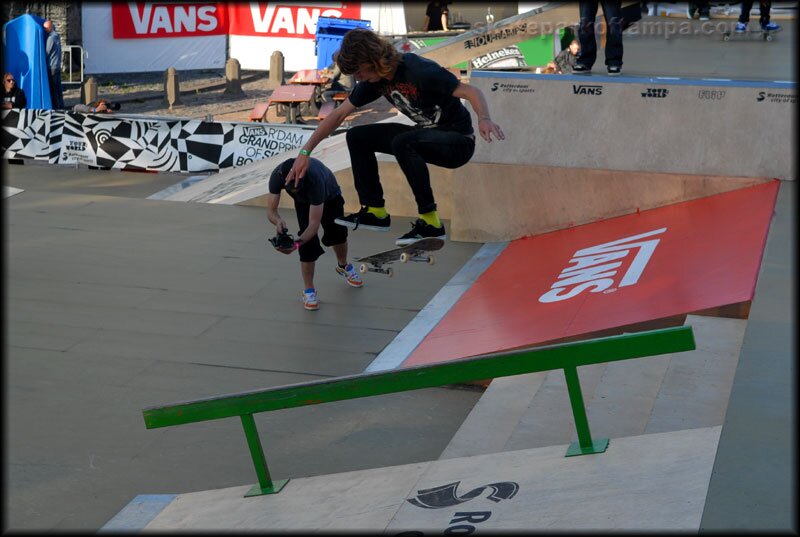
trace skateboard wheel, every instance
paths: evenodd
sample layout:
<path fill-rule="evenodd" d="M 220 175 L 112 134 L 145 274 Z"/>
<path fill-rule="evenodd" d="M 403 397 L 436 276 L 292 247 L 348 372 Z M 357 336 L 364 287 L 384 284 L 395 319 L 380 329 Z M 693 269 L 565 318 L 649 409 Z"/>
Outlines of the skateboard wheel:
<path fill-rule="evenodd" d="M 727 42 L 728 40 L 729 42 L 730 36 L 731 35 L 726 34 L 723 35 L 723 40 Z"/>
<path fill-rule="evenodd" d="M 766 35 L 765 38 L 766 41 L 772 41 L 773 39 L 774 38 L 770 35 Z"/>
<path fill-rule="evenodd" d="M 409 257 L 407 253 L 403 253 L 400 255 L 400 259 L 401 263 L 406 263 L 409 261 Z"/>
<path fill-rule="evenodd" d="M 429 265 L 434 265 L 435 263 L 435 258 L 432 254 L 430 257 L 429 255 L 428 261 L 427 261 Z"/>
<path fill-rule="evenodd" d="M 364 274 L 367 272 L 367 268 L 366 264 L 361 264 L 359 268 L 359 272 L 362 274 Z"/>
<path fill-rule="evenodd" d="M 388 277 L 392 278 L 394 273 L 392 268 L 388 268 L 386 273 Z"/>

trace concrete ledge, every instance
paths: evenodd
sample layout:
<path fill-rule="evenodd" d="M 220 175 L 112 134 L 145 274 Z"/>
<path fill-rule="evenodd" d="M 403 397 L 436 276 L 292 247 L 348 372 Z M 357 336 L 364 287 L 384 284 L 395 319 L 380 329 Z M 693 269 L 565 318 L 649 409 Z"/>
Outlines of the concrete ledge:
<path fill-rule="evenodd" d="M 471 83 L 485 93 L 494 121 L 501 125 L 506 135 L 506 141 L 477 144 L 473 163 L 515 164 L 700 175 L 763 177 L 796 180 L 796 168 L 793 157 L 797 137 L 793 124 L 797 106 L 796 83 L 625 77 L 616 78 L 593 75 L 546 75 L 481 72 L 473 72 Z"/>

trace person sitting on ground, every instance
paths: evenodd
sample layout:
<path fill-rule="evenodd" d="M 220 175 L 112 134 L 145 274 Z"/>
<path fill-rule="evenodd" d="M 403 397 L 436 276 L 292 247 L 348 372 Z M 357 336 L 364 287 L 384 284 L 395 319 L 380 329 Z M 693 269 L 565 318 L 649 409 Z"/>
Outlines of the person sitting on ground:
<path fill-rule="evenodd" d="M 72 112 L 79 113 L 112 113 L 112 111 L 121 109 L 119 103 L 113 103 L 106 99 L 99 99 L 101 100 L 94 101 L 88 104 L 77 104 L 72 107 Z"/>
<path fill-rule="evenodd" d="M 332 248 L 336 256 L 338 264 L 335 270 L 351 287 L 361 287 L 364 283 L 353 265 L 347 261 L 348 245 L 347 241 L 348 229 L 333 221 L 344 215 L 344 200 L 333 172 L 317 159 L 308 158 L 308 166 L 303 180 L 298 184 L 286 182 L 286 177 L 294 164 L 296 158 L 289 158 L 277 166 L 269 178 L 267 204 L 269 221 L 276 226 L 278 236 L 288 233 L 288 226 L 278 212 L 281 190 L 285 189 L 289 196 L 293 199 L 300 232 L 295 242 L 289 247 L 281 247 L 274 245 L 278 251 L 287 255 L 298 249 L 300 260 L 301 273 L 304 284 L 303 299 L 305 310 L 318 310 L 318 301 L 314 280 L 315 262 L 326 251 L 321 247 L 318 231 L 321 226 L 324 233 L 321 240 L 322 244 Z"/>
<path fill-rule="evenodd" d="M 2 100 L 2 109 L 25 109 L 27 104 L 26 96 L 23 90 L 16 85 L 14 75 L 9 72 L 5 72 L 3 77 L 4 81 Z"/>
<path fill-rule="evenodd" d="M 567 48 L 562 50 L 555 58 L 554 61 L 548 63 L 545 72 L 560 74 L 571 74 L 575 65 L 578 53 L 580 49 L 580 43 L 577 39 L 573 39 Z"/>

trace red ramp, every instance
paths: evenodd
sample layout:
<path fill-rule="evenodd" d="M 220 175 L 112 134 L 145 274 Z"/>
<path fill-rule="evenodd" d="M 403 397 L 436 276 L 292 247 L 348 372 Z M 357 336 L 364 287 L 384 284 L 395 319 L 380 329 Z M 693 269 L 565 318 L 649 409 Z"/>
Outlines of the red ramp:
<path fill-rule="evenodd" d="M 780 182 L 776 180 L 756 186 L 577 227 L 513 241 L 489 267 L 403 363 L 401 367 L 433 363 L 506 350 L 751 300 Z"/>

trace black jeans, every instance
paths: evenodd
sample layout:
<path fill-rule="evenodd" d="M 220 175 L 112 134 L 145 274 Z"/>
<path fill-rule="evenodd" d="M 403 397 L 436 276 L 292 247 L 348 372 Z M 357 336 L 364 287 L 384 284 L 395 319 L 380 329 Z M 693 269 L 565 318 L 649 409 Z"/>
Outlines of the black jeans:
<path fill-rule="evenodd" d="M 51 98 L 51 103 L 54 110 L 64 109 L 65 107 L 63 97 L 61 78 L 61 73 L 59 69 L 55 71 L 48 71 L 48 80 Z"/>
<path fill-rule="evenodd" d="M 345 135 L 351 160 L 355 186 L 361 206 L 384 207 L 385 203 L 379 176 L 376 152 L 394 155 L 407 179 L 415 198 L 420 215 L 437 209 L 430 183 L 430 177 L 426 162 L 449 169 L 457 168 L 468 162 L 474 153 L 475 145 L 474 139 L 453 131 L 447 131 L 434 128 L 423 128 L 397 123 L 380 123 L 349 128 Z"/>
<path fill-rule="evenodd" d="M 594 65 L 597 55 L 597 46 L 595 34 L 595 26 L 598 4 L 602 3 L 607 29 L 605 52 L 605 65 L 610 66 L 622 66 L 623 51 L 622 34 L 623 23 L 622 18 L 621 0 L 612 1 L 600 0 L 579 1 L 580 19 L 578 34 L 581 48 L 576 62 L 590 69 Z"/>
<path fill-rule="evenodd" d="M 762 26 L 768 24 L 770 21 L 770 17 L 771 1 L 761 1 L 759 6 L 760 12 L 759 22 Z M 748 1 L 742 1 L 741 12 L 738 22 L 747 24 L 750 19 L 750 12 L 754 2 L 752 0 Z"/>

